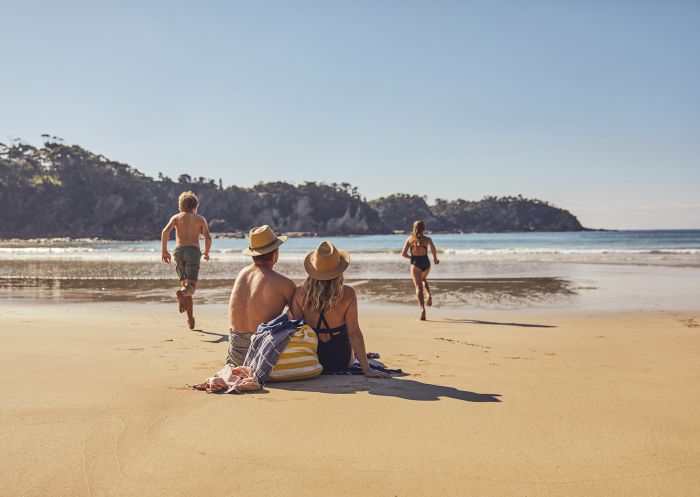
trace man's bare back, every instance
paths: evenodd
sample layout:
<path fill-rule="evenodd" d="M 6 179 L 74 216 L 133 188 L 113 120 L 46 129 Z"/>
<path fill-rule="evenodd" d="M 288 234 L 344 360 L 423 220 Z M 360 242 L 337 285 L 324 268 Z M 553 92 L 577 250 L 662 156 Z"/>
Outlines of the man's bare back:
<path fill-rule="evenodd" d="M 286 306 L 291 303 L 296 286 L 292 280 L 276 272 L 270 267 L 254 263 L 240 270 L 236 278 L 230 298 L 229 307 L 231 331 L 238 333 L 252 333 L 256 331 L 258 326 L 273 319 L 281 314 Z"/>

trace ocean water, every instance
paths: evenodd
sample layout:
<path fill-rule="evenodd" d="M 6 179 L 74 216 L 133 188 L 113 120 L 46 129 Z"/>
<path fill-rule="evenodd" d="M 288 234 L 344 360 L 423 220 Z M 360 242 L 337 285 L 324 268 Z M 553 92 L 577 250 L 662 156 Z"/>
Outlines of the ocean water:
<path fill-rule="evenodd" d="M 638 262 L 667 261 L 671 263 L 694 265 L 700 263 L 700 230 L 659 230 L 655 231 L 607 231 L 540 233 L 444 234 L 436 234 L 432 236 L 441 256 L 452 259 L 509 260 L 549 260 L 553 258 L 592 262 L 601 261 Z M 79 260 L 147 260 L 160 253 L 160 241 L 122 241 L 49 239 L 26 241 L 0 240 L 0 257 L 4 259 L 26 260 L 41 259 L 46 257 Z M 406 235 L 367 235 L 363 236 L 330 237 L 338 246 L 363 259 L 384 259 L 400 254 Z M 327 237 L 289 238 L 280 253 L 283 258 L 301 258 Z M 217 238 L 214 243 L 212 255 L 228 259 L 244 259 L 240 252 L 246 245 L 246 239 L 230 238 Z M 169 245 L 172 251 L 173 241 Z"/>
<path fill-rule="evenodd" d="M 507 308 L 570 307 L 611 309 L 694 308 L 700 300 L 700 230 L 640 231 L 548 233 L 433 234 L 441 264 L 432 268 L 430 276 L 442 298 L 436 298 L 438 305 Z M 0 295 L 12 298 L 18 297 L 59 299 L 80 298 L 91 300 L 139 298 L 148 301 L 168 301 L 175 281 L 174 268 L 160 262 L 160 241 L 53 240 L 0 240 Z M 379 302 L 411 303 L 413 298 L 408 263 L 400 254 L 406 235 L 329 237 L 338 246 L 351 252 L 351 264 L 345 278 L 354 285 L 363 299 Z M 210 302 L 225 302 L 236 272 L 251 260 L 240 252 L 246 245 L 245 239 L 215 238 L 210 263 L 202 262 L 200 298 Z M 277 270 L 298 281 L 304 280 L 303 258 L 326 237 L 290 238 L 282 247 Z"/>

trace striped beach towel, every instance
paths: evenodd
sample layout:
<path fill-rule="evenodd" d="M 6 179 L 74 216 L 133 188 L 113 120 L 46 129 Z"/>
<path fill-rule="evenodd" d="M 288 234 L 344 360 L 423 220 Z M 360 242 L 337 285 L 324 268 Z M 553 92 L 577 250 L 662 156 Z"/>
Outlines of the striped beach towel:
<path fill-rule="evenodd" d="M 309 325 L 303 325 L 292 335 L 290 341 L 280 355 L 278 360 L 269 376 L 269 380 L 274 381 L 286 381 L 307 379 L 315 377 L 321 374 L 322 368 L 317 355 L 318 338 L 314 330 Z"/>
<path fill-rule="evenodd" d="M 284 350 L 290 339 L 304 324 L 302 320 L 290 320 L 286 314 L 282 314 L 273 320 L 266 323 L 261 324 L 251 338 L 251 343 L 246 355 L 243 366 L 251 368 L 257 379 L 262 383 L 266 381 L 272 369 L 278 361 L 279 356 Z"/>

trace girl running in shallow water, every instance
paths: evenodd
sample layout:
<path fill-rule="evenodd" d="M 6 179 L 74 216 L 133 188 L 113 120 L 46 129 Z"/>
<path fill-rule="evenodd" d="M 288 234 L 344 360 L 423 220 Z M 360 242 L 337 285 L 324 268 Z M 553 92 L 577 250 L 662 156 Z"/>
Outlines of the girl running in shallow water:
<path fill-rule="evenodd" d="M 415 287 L 417 302 L 421 309 L 420 320 L 426 320 L 426 314 L 425 305 L 432 306 L 432 298 L 429 285 L 427 279 L 431 266 L 427 251 L 430 250 L 435 264 L 438 265 L 440 261 L 437 257 L 437 250 L 431 238 L 425 235 L 425 222 L 418 220 L 413 223 L 412 233 L 405 242 L 402 253 L 403 257 L 410 259 L 410 268 L 412 279 Z"/>

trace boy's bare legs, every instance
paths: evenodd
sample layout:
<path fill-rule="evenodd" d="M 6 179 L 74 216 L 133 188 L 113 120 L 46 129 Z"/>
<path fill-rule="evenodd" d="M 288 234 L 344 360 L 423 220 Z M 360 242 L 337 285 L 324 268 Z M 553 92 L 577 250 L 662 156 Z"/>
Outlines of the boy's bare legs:
<path fill-rule="evenodd" d="M 196 290 L 197 282 L 196 280 L 183 280 L 183 287 L 177 292 L 178 296 L 178 301 L 182 300 L 184 304 L 183 310 L 187 313 L 187 320 L 189 328 L 193 329 L 195 325 L 195 320 L 193 314 L 193 299 L 192 297 Z"/>
<path fill-rule="evenodd" d="M 184 293 L 188 285 L 187 280 L 185 279 L 180 280 L 181 284 L 181 288 L 176 291 L 176 296 L 178 301 L 179 307 L 179 312 L 184 313 L 187 307 L 187 302 L 185 293 Z"/>

